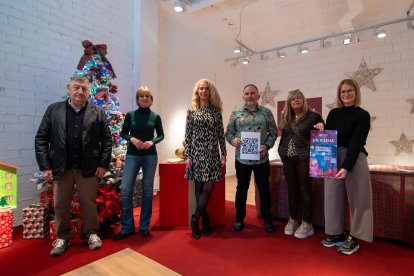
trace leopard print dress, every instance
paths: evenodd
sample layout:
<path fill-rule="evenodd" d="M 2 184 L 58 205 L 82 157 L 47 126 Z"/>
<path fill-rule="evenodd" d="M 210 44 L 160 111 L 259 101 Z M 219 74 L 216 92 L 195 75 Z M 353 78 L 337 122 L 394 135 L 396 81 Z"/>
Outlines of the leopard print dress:
<path fill-rule="evenodd" d="M 221 178 L 221 172 L 220 155 L 226 155 L 226 148 L 222 116 L 220 112 L 214 107 L 209 106 L 199 108 L 197 111 L 190 107 L 187 113 L 185 135 L 185 154 L 186 158 L 192 158 L 192 168 L 186 168 L 185 179 L 192 180 L 203 182 L 212 181 L 219 181 Z"/>

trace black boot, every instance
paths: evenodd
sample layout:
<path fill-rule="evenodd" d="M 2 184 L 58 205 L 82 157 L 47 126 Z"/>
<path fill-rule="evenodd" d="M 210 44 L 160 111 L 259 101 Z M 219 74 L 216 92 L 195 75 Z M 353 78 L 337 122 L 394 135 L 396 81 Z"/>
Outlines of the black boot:
<path fill-rule="evenodd" d="M 192 235 L 194 239 L 199 240 L 201 236 L 201 233 L 199 227 L 199 218 L 195 217 L 195 215 L 192 215 L 191 221 Z"/>
<path fill-rule="evenodd" d="M 207 236 L 211 235 L 212 232 L 210 224 L 209 216 L 207 212 L 205 212 L 202 217 L 202 233 Z"/>

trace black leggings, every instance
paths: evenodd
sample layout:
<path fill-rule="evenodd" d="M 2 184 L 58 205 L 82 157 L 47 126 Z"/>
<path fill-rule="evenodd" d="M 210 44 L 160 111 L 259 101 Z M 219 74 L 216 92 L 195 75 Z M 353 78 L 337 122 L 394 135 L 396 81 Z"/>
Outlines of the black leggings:
<path fill-rule="evenodd" d="M 207 205 L 209 201 L 210 196 L 214 186 L 215 181 L 202 182 L 194 181 L 195 183 L 195 193 L 197 204 L 196 209 L 194 215 L 197 219 L 198 218 L 203 215 L 206 211 Z"/>

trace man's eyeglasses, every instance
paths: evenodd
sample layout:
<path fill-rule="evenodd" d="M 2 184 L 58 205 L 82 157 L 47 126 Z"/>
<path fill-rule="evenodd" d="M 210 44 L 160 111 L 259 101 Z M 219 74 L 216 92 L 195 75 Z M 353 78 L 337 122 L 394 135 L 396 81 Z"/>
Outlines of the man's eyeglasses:
<path fill-rule="evenodd" d="M 349 90 L 344 90 L 340 92 L 342 94 L 340 95 L 351 94 L 355 92 L 355 90 L 353 89 L 347 89 Z"/>

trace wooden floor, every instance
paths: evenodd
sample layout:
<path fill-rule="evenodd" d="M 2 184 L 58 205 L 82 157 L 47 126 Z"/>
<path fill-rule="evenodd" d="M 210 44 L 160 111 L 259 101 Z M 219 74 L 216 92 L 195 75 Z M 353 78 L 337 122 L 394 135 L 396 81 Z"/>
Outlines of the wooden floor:
<path fill-rule="evenodd" d="M 235 175 L 231 176 L 226 176 L 226 181 L 225 185 L 226 185 L 225 189 L 226 193 L 225 198 L 228 201 L 235 201 L 236 188 L 237 184 L 237 179 Z M 247 203 L 251 205 L 255 205 L 255 190 L 254 181 L 253 176 L 250 182 L 250 187 L 248 192 Z"/>
<path fill-rule="evenodd" d="M 129 248 L 125 249 L 100 259 L 96 261 L 64 274 L 62 275 L 71 276 L 100 275 L 100 276 L 109 275 L 159 275 L 181 275 L 160 264 Z"/>

